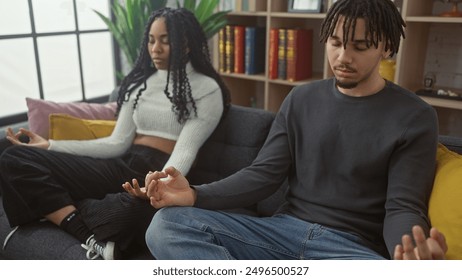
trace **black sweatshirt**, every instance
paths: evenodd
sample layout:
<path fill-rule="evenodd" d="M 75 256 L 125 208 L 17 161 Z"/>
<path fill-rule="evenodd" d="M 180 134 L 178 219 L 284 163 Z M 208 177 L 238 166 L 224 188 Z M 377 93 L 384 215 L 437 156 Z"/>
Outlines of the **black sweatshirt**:
<path fill-rule="evenodd" d="M 286 204 L 282 212 L 289 214 L 304 220 L 355 234 L 363 238 L 367 245 L 387 258 L 393 255 L 395 245 L 400 243 L 402 234 L 410 233 L 412 225 L 420 225 L 428 231 L 427 207 L 434 177 L 438 129 L 436 113 L 433 108 L 414 94 L 390 82 L 378 93 L 363 97 L 353 97 L 342 94 L 336 87 L 334 78 L 314 82 L 294 88 L 282 104 L 265 143 L 252 165 L 220 181 L 195 187 L 197 191 L 196 206 L 209 209 L 223 209 L 249 206 L 269 196 L 276 191 L 288 176 L 290 186 Z"/>

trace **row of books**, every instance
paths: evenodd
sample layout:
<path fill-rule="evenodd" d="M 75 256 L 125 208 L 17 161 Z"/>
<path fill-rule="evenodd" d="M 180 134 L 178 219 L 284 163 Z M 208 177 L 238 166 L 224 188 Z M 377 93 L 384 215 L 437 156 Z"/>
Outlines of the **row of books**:
<path fill-rule="evenodd" d="M 221 11 L 225 11 L 230 10 L 236 12 L 242 12 L 240 11 L 247 12 L 254 12 L 264 8 L 266 5 L 266 0 L 221 0 L 219 4 L 219 10 Z"/>
<path fill-rule="evenodd" d="M 268 74 L 270 79 L 280 79 L 292 81 L 297 81 L 307 79 L 312 77 L 312 49 L 313 31 L 310 29 L 299 29 L 273 28 L 270 30 L 269 45 L 269 70 Z"/>
<path fill-rule="evenodd" d="M 254 74 L 263 73 L 265 69 L 265 55 L 266 51 L 265 44 L 265 28 L 261 27 L 237 25 L 227 25 L 219 31 L 218 43 L 219 47 L 219 71 L 226 73 L 237 73 Z"/>
<path fill-rule="evenodd" d="M 271 28 L 269 36 L 268 59 L 269 70 L 268 73 L 270 79 L 280 79 L 292 81 L 297 81 L 307 79 L 312 77 L 312 49 L 313 31 L 309 29 Z M 266 28 L 262 27 L 235 25 L 228 25 L 219 32 L 219 71 L 225 73 L 234 73 L 257 74 L 265 72 L 265 63 L 266 51 L 265 36 Z"/>

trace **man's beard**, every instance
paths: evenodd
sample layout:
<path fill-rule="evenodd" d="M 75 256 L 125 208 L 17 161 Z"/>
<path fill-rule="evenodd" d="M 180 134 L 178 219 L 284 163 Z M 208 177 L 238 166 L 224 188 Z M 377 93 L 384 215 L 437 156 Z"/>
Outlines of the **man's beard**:
<path fill-rule="evenodd" d="M 340 81 L 337 79 L 335 79 L 336 86 L 342 88 L 346 89 L 350 89 L 355 88 L 358 84 L 358 82 L 345 82 L 345 83 Z"/>

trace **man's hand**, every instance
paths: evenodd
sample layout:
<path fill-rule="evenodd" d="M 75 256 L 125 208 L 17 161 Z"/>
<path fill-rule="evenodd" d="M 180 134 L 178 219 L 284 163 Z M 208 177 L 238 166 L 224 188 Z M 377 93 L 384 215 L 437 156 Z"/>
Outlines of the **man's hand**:
<path fill-rule="evenodd" d="M 402 240 L 402 244 L 396 245 L 394 253 L 394 259 L 397 260 L 441 260 L 445 258 L 445 254 L 448 248 L 446 242 L 444 235 L 435 228 L 430 229 L 430 237 L 426 238 L 423 229 L 419 226 L 414 226 L 412 229 L 412 233 L 416 244 L 416 246 L 414 246 L 412 239 L 409 235 L 403 235 Z"/>
<path fill-rule="evenodd" d="M 147 195 L 150 199 L 151 205 L 156 208 L 160 208 L 168 206 L 193 206 L 196 199 L 195 191 L 190 186 L 186 178 L 177 170 L 173 167 L 168 167 L 162 172 L 157 171 L 147 175 L 146 177 L 147 187 Z"/>
<path fill-rule="evenodd" d="M 45 139 L 39 135 L 23 128 L 20 128 L 18 132 L 14 133 L 12 129 L 8 128 L 6 132 L 6 139 L 10 141 L 12 144 L 17 145 L 22 145 L 27 146 L 36 147 L 44 149 L 48 149 L 49 145 L 49 141 Z M 21 135 L 25 135 L 29 138 L 29 142 L 28 143 L 24 143 L 19 140 L 19 139 Z"/>

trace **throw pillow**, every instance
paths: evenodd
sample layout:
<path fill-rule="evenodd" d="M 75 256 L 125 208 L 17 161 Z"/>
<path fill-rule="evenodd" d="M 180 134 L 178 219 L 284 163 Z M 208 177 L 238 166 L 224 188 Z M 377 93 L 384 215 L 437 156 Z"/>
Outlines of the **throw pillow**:
<path fill-rule="evenodd" d="M 69 115 L 63 114 L 51 114 L 49 119 L 50 125 L 49 138 L 56 140 L 86 140 L 99 138 L 109 136 L 112 132 L 114 128 L 116 121 L 110 120 L 89 120 L 77 118 Z"/>
<path fill-rule="evenodd" d="M 28 115 L 29 129 L 33 132 L 45 138 L 48 138 L 49 132 L 49 115 L 53 113 L 64 113 L 78 118 L 87 119 L 114 120 L 116 108 L 117 106 L 115 102 L 104 104 L 81 102 L 62 102 L 62 103 L 30 98 L 26 98 L 26 102 L 28 107 Z"/>
<path fill-rule="evenodd" d="M 447 259 L 453 259 L 462 260 L 462 244 L 460 241 L 462 234 L 462 156 L 450 150 L 440 143 L 437 151 L 437 168 L 432 192 L 429 203 L 429 217 L 433 227 L 435 227 L 445 235 L 448 246 L 448 250 L 446 256 Z"/>

